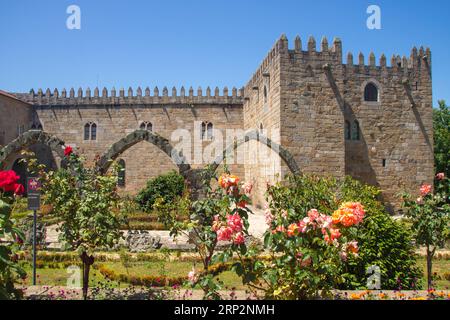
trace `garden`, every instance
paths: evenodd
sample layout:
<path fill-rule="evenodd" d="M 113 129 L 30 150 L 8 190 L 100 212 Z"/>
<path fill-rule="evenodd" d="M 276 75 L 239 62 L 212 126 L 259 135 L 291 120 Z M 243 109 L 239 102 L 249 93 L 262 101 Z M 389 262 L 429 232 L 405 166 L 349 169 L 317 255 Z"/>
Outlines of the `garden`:
<path fill-rule="evenodd" d="M 107 174 L 102 174 L 85 165 L 84 159 L 68 146 L 65 150 L 66 167 L 50 172 L 37 161 L 31 152 L 23 152 L 23 158 L 29 173 L 38 178 L 41 185 L 42 203 L 39 212 L 36 239 L 38 250 L 36 257 L 37 284 L 32 283 L 33 252 L 31 246 L 33 240 L 31 212 L 27 210 L 24 187 L 18 183 L 20 177 L 13 171 L 0 171 L 0 299 L 28 299 L 51 300 L 82 299 L 141 299 L 156 300 L 179 299 L 233 300 L 237 299 L 258 300 L 334 299 L 363 300 L 448 300 L 450 279 L 449 223 L 450 219 L 450 194 L 448 148 L 448 140 L 443 139 L 438 126 L 436 142 L 437 173 L 433 185 L 422 184 L 416 195 L 401 194 L 404 215 L 393 217 L 387 212 L 380 198 L 380 190 L 347 177 L 343 179 L 303 174 L 287 176 L 277 184 L 267 185 L 265 209 L 257 209 L 251 205 L 252 184 L 229 172 L 225 164 L 223 172 L 215 172 L 210 168 L 204 169 L 202 195 L 195 199 L 179 173 L 171 172 L 149 180 L 146 187 L 134 198 L 119 196 L 116 180 L 121 167 L 115 163 Z M 251 230 L 254 215 L 264 215 L 265 233 L 257 237 Z"/>

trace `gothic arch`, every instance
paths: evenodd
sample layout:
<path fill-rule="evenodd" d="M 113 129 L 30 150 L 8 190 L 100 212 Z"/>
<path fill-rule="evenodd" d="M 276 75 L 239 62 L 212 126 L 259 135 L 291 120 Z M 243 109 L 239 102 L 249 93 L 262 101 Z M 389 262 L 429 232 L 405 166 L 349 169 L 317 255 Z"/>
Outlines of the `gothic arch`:
<path fill-rule="evenodd" d="M 191 169 L 189 164 L 186 163 L 186 159 L 176 151 L 166 138 L 147 130 L 136 130 L 112 145 L 101 157 L 97 163 L 97 167 L 100 172 L 105 173 L 115 159 L 116 159 L 125 151 L 136 144 L 142 141 L 146 141 L 154 145 L 166 154 L 178 166 L 180 174 L 186 177 L 188 172 Z"/>
<path fill-rule="evenodd" d="M 289 169 L 293 174 L 300 174 L 300 170 L 294 158 L 290 152 L 279 144 L 274 142 L 262 134 L 257 130 L 250 130 L 245 133 L 244 137 L 231 144 L 224 150 L 222 154 L 217 157 L 210 165 L 211 169 L 215 172 L 226 156 L 234 151 L 243 144 L 253 140 L 258 141 L 265 145 L 275 152 L 277 152 L 281 159 L 285 162 Z"/>
<path fill-rule="evenodd" d="M 56 152 L 61 159 L 65 158 L 64 157 L 64 149 L 65 143 L 60 139 L 47 133 L 40 130 L 30 130 L 25 132 L 18 137 L 7 145 L 0 149 L 0 169 L 4 167 L 9 160 L 20 151 L 29 146 L 39 143 L 43 144 L 49 147 L 52 151 Z"/>

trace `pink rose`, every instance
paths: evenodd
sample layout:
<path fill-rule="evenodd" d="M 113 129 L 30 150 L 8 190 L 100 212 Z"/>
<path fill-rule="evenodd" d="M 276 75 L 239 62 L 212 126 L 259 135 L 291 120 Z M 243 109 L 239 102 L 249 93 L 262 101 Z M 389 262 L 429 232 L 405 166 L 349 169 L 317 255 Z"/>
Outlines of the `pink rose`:
<path fill-rule="evenodd" d="M 432 186 L 427 184 L 425 184 L 420 187 L 420 192 L 422 196 L 425 196 L 431 192 Z"/>
<path fill-rule="evenodd" d="M 235 214 L 227 216 L 227 223 L 228 227 L 230 227 L 233 233 L 239 232 L 242 231 L 243 227 L 243 224 L 242 219 L 237 212 Z"/>
<path fill-rule="evenodd" d="M 217 235 L 218 241 L 230 241 L 231 237 L 232 237 L 232 233 L 233 233 L 231 228 L 227 227 L 222 227 L 217 231 Z"/>
<path fill-rule="evenodd" d="M 436 179 L 439 180 L 443 180 L 445 178 L 445 174 L 442 172 L 440 173 L 439 173 L 436 175 Z"/>
<path fill-rule="evenodd" d="M 244 243 L 245 242 L 245 238 L 243 233 L 241 232 L 239 232 L 234 236 L 233 243 L 239 245 Z"/>
<path fill-rule="evenodd" d="M 250 182 L 247 182 L 243 184 L 242 189 L 244 193 L 248 195 L 251 194 L 253 186 L 254 185 Z"/>

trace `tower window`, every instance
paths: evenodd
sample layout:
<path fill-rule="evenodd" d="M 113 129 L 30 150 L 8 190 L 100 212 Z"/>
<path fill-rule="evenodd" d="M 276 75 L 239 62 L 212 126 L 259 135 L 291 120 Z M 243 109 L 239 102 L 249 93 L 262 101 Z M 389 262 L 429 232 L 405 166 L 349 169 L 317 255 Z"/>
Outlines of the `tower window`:
<path fill-rule="evenodd" d="M 379 100 L 378 88 L 372 83 L 368 83 L 365 88 L 364 93 L 364 100 L 368 102 L 378 102 Z"/>
<path fill-rule="evenodd" d="M 345 140 L 351 140 L 351 126 L 349 121 L 345 121 Z"/>
<path fill-rule="evenodd" d="M 386 159 L 383 159 L 382 162 L 382 166 L 385 167 L 386 167 L 387 163 L 386 164 Z"/>
<path fill-rule="evenodd" d="M 360 128 L 359 123 L 356 119 L 353 123 L 352 128 L 352 140 L 360 140 Z"/>

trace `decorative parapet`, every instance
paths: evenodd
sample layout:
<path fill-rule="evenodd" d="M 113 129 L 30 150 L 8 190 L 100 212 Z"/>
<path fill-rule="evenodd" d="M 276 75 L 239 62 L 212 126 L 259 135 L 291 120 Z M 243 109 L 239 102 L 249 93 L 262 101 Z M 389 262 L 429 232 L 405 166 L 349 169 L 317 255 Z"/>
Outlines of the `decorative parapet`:
<path fill-rule="evenodd" d="M 221 105 L 241 105 L 243 102 L 243 89 L 232 88 L 230 96 L 227 87 L 223 88 L 222 93 L 217 86 L 212 95 L 209 86 L 206 90 L 206 95 L 203 95 L 203 91 L 200 86 L 197 90 L 197 95 L 194 95 L 194 90 L 191 86 L 187 95 L 184 87 L 181 87 L 179 95 L 177 89 L 173 87 L 170 95 L 167 87 L 163 87 L 161 96 L 159 87 L 155 87 L 152 96 L 149 86 L 143 91 L 139 86 L 134 94 L 132 87 L 127 89 L 127 94 L 125 94 L 125 89 L 121 88 L 117 97 L 114 86 L 109 92 L 107 88 L 102 88 L 101 95 L 98 87 L 94 89 L 93 95 L 91 95 L 91 89 L 87 88 L 83 95 L 83 89 L 79 88 L 75 97 L 75 89 L 71 87 L 68 97 L 66 89 L 63 89 L 60 94 L 57 88 L 52 91 L 48 88 L 45 92 L 41 89 L 37 89 L 37 94 L 32 88 L 28 94 L 24 93 L 16 93 L 15 96 L 22 100 L 35 105 L 47 105 L 51 106 L 70 105 L 120 105 L 165 104 L 198 104 Z"/>

